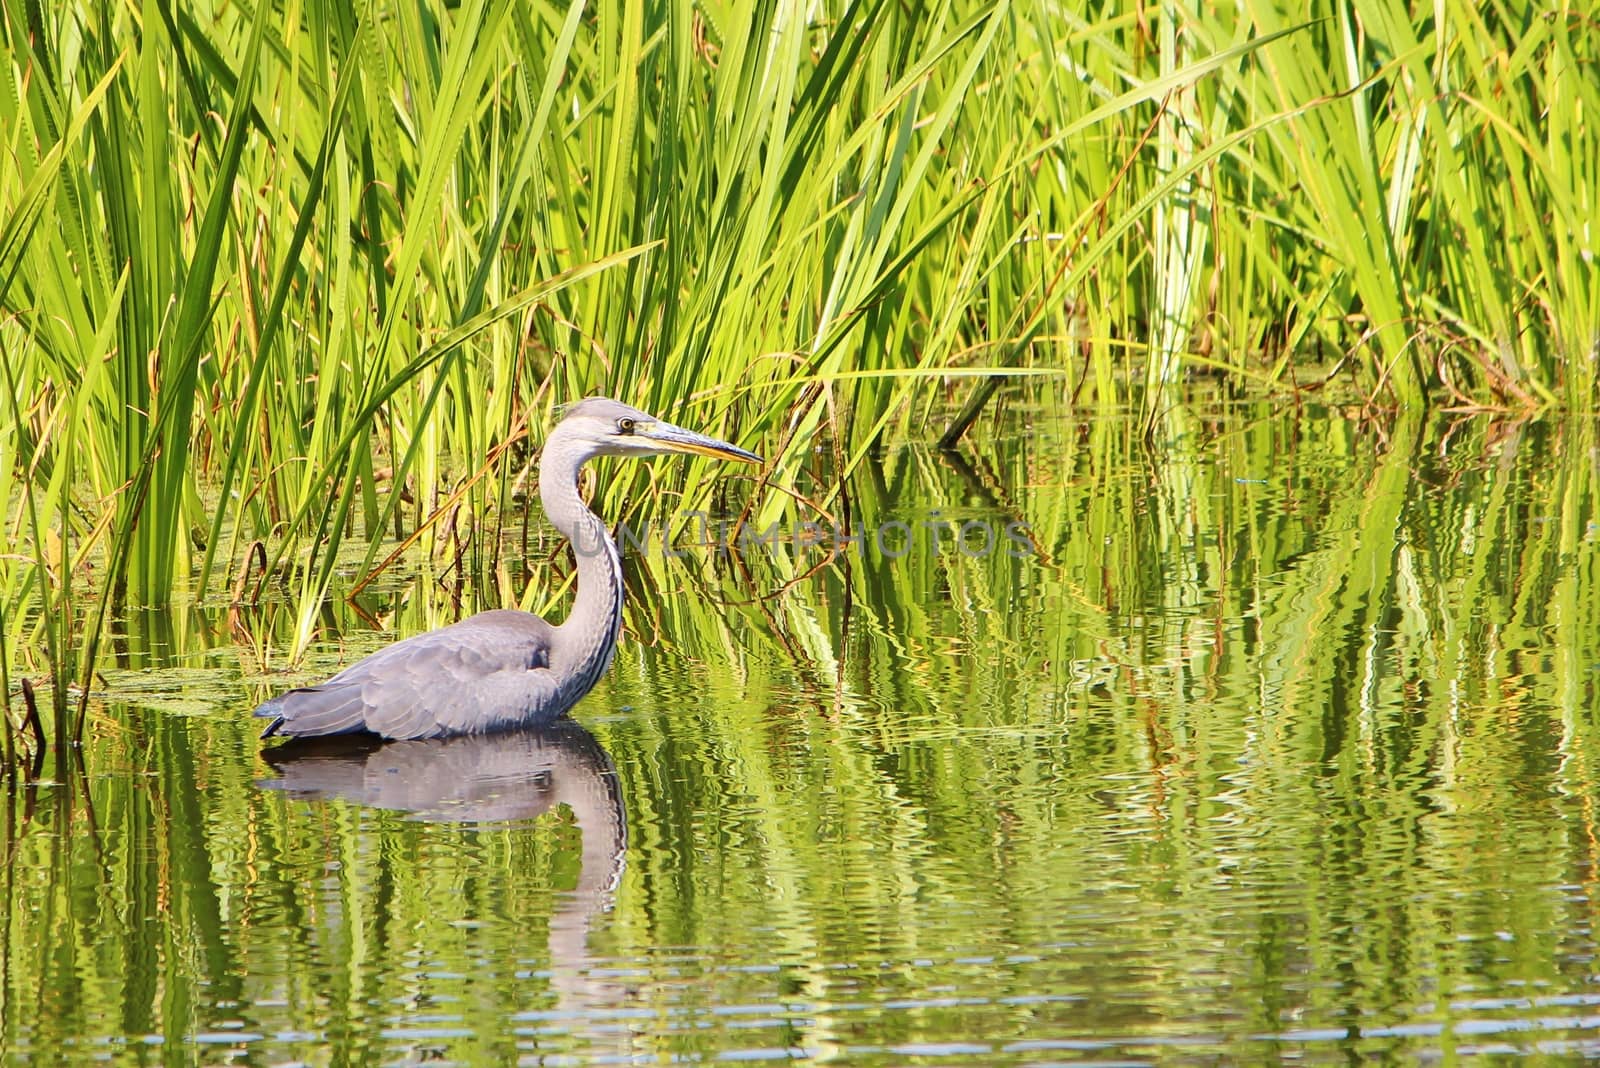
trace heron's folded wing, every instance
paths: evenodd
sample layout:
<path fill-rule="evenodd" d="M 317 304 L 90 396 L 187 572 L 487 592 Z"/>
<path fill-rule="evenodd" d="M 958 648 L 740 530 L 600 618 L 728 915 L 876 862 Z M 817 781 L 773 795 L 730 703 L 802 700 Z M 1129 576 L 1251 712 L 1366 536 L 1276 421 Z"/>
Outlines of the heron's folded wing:
<path fill-rule="evenodd" d="M 521 723 L 548 722 L 564 711 L 562 688 L 549 670 L 552 627 L 537 617 L 516 611 L 492 611 L 388 646 L 348 667 L 320 685 L 289 691 L 259 706 L 255 715 L 275 718 L 263 736 L 278 734 L 305 736 L 370 732 L 397 739 L 483 732 Z"/>
<path fill-rule="evenodd" d="M 565 710 L 548 711 L 559 698 L 560 688 L 548 668 L 548 634 L 544 630 L 457 626 L 423 635 L 426 640 L 402 643 L 352 667 L 332 682 L 359 686 L 365 729 L 392 739 L 417 738 L 489 731 L 524 723 L 546 722 Z"/>
<path fill-rule="evenodd" d="M 254 716 L 275 719 L 262 736 L 267 737 L 278 733 L 306 736 L 347 734 L 365 730 L 365 708 L 359 687 L 331 682 L 321 685 L 290 690 L 260 705 L 255 711 Z"/>

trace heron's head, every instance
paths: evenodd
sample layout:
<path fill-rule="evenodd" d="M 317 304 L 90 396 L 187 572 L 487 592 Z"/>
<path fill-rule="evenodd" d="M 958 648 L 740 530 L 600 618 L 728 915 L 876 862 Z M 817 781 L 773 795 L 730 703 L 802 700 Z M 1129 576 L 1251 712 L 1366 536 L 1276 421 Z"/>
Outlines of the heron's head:
<path fill-rule="evenodd" d="M 595 455 L 614 455 L 625 456 L 679 453 L 695 454 L 750 463 L 761 463 L 761 457 L 733 445 L 661 420 L 638 409 L 607 398 L 589 398 L 567 408 L 556 432 L 589 446 Z"/>

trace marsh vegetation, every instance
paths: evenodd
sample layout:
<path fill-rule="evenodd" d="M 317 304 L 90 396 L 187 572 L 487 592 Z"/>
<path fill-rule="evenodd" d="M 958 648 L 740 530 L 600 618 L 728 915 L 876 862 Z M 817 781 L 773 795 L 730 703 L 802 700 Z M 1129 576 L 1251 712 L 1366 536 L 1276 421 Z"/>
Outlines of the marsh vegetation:
<path fill-rule="evenodd" d="M 161 1060 L 202 1047 L 358 1063 L 412 1057 L 795 1055 L 992 1062 L 1088 1048 L 1109 1057 L 1452 1056 L 1487 1034 L 1515 1049 L 1584 1052 L 1592 1002 L 1597 691 L 1595 376 L 1600 365 L 1600 272 L 1596 268 L 1600 12 L 1517 3 L 1068 9 L 1052 3 L 546 3 L 184 4 L 0 4 L 0 519 L 0 688 L 5 692 L 0 1048 L 36 1056 L 75 1045 Z M 761 472 L 733 477 L 706 464 L 602 466 L 588 491 L 603 516 L 657 539 L 631 559 L 625 637 L 616 672 L 578 711 L 583 774 L 611 766 L 631 825 L 619 885 L 586 899 L 584 836 L 559 809 L 483 828 L 389 805 L 349 786 L 358 763 L 265 768 L 245 712 L 272 689 L 316 678 L 383 642 L 498 605 L 561 613 L 571 562 L 529 505 L 539 442 L 559 403 L 604 393 L 761 452 Z M 970 553 L 924 534 L 971 522 L 1026 551 Z"/>
<path fill-rule="evenodd" d="M 0 346 L 6 354 L 0 440 L 7 551 L 0 555 L 0 672 L 52 681 L 55 733 L 77 735 L 106 626 L 126 608 L 249 595 L 265 573 L 286 584 L 298 620 L 290 655 L 304 651 L 341 569 L 368 581 L 406 554 L 461 557 L 475 602 L 538 603 L 549 587 L 543 568 L 509 574 L 499 553 L 551 405 L 598 391 L 763 446 L 772 468 L 719 505 L 761 520 L 833 508 L 868 448 L 899 437 L 958 436 L 1004 383 L 1034 377 L 1078 413 L 1138 410 L 1153 437 L 1199 379 L 1288 403 L 1320 390 L 1380 421 L 1425 405 L 1591 408 L 1600 289 L 1594 264 L 1596 36 L 1592 11 L 1451 4 L 1424 18 L 1393 2 L 1336 6 L 1304 18 L 1284 7 L 1076 14 L 1051 4 L 630 5 L 469 0 L 458 5 L 11 5 L 4 10 L 6 152 L 0 162 Z M 601 491 L 612 516 L 707 504 L 708 479 L 639 470 L 608 479 Z"/>

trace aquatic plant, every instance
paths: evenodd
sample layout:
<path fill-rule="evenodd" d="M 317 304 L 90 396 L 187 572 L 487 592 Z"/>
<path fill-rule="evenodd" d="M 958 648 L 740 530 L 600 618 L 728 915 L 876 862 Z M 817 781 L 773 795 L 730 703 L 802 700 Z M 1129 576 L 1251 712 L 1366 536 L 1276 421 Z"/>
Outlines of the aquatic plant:
<path fill-rule="evenodd" d="M 457 558 L 494 600 L 531 600 L 535 586 L 508 577 L 500 553 L 536 434 L 555 403 L 602 391 L 718 433 L 767 434 L 774 463 L 749 515 L 762 524 L 794 507 L 784 485 L 826 507 L 867 449 L 891 433 L 924 433 L 934 415 L 953 443 L 1006 382 L 1039 377 L 1087 411 L 1139 407 L 1153 433 L 1200 377 L 1246 392 L 1339 391 L 1375 408 L 1593 406 L 1600 286 L 1594 260 L 1597 35 L 1589 13 L 1524 4 L 1414 14 L 1393 0 L 1331 5 L 1310 18 L 1287 4 L 1078 14 L 1052 4 L 940 3 L 927 10 L 873 0 L 818 5 L 464 0 L 460 5 L 167 5 L 15 4 L 0 13 L 6 92 L 0 94 L 0 344 L 6 363 L 0 433 L 6 551 L 0 554 L 0 671 L 53 678 L 58 730 L 70 732 L 66 684 L 86 701 L 101 633 L 121 607 L 219 595 L 259 543 L 295 609 L 294 650 L 305 648 L 339 569 L 378 575 L 401 547 Z M 611 514 L 657 509 L 664 493 L 707 503 L 699 467 L 680 476 L 626 475 L 606 483 Z M 834 486 L 813 485 L 810 448 L 821 434 L 843 458 Z"/>

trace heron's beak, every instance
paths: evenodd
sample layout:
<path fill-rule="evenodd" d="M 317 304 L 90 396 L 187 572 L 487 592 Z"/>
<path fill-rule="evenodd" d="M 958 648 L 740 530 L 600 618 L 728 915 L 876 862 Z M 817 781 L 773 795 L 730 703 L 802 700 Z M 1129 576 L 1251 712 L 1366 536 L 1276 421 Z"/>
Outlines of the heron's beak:
<path fill-rule="evenodd" d="M 648 440 L 663 451 L 704 455 L 720 459 L 759 464 L 763 461 L 758 455 L 728 443 L 664 422 L 658 422 L 639 428 L 638 435 Z"/>

